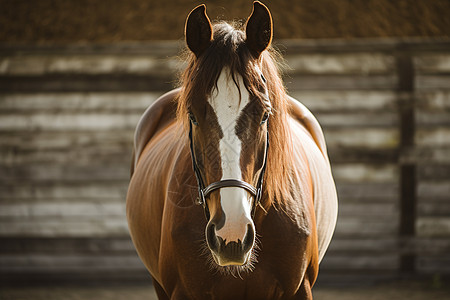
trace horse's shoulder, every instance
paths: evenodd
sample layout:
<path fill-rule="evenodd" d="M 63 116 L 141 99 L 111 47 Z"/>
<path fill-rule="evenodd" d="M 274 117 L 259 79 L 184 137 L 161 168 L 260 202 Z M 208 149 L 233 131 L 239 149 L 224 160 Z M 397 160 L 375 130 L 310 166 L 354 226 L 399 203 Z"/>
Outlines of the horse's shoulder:
<path fill-rule="evenodd" d="M 302 124 L 312 137 L 315 143 L 318 147 L 326 159 L 328 159 L 325 140 L 323 132 L 321 127 L 315 116 L 311 113 L 309 109 L 304 106 L 301 102 L 294 98 L 288 95 L 288 101 L 290 110 L 290 114 L 292 118 Z"/>
<path fill-rule="evenodd" d="M 176 114 L 177 104 L 176 99 L 180 91 L 179 88 L 168 92 L 160 97 L 151 105 L 147 109 L 141 117 L 137 125 L 134 136 L 134 148 L 132 165 L 131 170 L 132 174 L 136 164 L 145 147 L 152 138 L 161 130 L 176 119 Z"/>

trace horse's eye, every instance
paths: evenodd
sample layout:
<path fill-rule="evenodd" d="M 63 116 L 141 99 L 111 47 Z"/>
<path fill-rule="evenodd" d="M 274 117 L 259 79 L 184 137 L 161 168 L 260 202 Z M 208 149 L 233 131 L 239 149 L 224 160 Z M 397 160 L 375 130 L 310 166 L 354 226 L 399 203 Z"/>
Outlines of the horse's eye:
<path fill-rule="evenodd" d="M 191 112 L 189 112 L 189 118 L 192 123 L 192 124 L 197 125 L 198 125 L 198 123 L 193 113 Z"/>
<path fill-rule="evenodd" d="M 267 122 L 267 121 L 269 117 L 269 113 L 267 112 L 265 112 L 263 116 L 262 120 L 260 124 L 262 125 Z"/>

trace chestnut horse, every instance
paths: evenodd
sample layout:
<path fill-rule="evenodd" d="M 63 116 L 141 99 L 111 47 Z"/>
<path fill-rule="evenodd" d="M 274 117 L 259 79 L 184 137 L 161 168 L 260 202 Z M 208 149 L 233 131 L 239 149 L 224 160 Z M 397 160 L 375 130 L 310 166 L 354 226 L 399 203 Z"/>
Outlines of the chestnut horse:
<path fill-rule="evenodd" d="M 318 266 L 331 240 L 337 217 L 337 197 L 322 131 L 316 119 L 302 104 L 287 95 L 279 75 L 275 52 L 270 46 L 272 38 L 272 20 L 269 10 L 259 2 L 255 2 L 252 13 L 242 31 L 226 23 L 210 24 L 204 4 L 195 8 L 188 17 L 185 30 L 187 45 L 190 51 L 187 67 L 181 79 L 181 87 L 164 95 L 148 108 L 141 119 L 136 130 L 132 176 L 127 197 L 127 216 L 132 239 L 141 259 L 151 274 L 159 299 L 312 299 L 311 289 L 318 274 Z"/>

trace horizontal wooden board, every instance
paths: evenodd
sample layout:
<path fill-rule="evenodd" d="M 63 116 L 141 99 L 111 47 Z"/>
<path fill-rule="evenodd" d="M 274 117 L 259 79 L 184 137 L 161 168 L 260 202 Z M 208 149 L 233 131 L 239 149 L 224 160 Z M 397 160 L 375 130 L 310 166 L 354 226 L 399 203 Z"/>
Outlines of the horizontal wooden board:
<path fill-rule="evenodd" d="M 432 217 L 418 217 L 416 221 L 416 232 L 419 237 L 450 237 L 450 217 L 446 216 L 440 217 L 434 216 Z"/>
<path fill-rule="evenodd" d="M 76 113 L 71 114 L 65 113 L 36 113 L 31 115 L 17 114 L 9 114 L 0 116 L 0 131 L 6 131 L 10 132 L 19 131 L 72 131 L 77 130 L 81 131 L 92 130 L 98 131 L 105 130 L 131 130 L 135 128 L 142 114 L 142 113 L 127 114 L 119 113 L 112 114 L 100 113 Z"/>
<path fill-rule="evenodd" d="M 448 180 L 450 183 L 450 164 L 437 163 L 433 164 L 429 163 L 430 164 L 419 164 L 418 167 L 418 173 L 417 175 L 419 180 L 423 181 L 442 180 Z"/>
<path fill-rule="evenodd" d="M 63 54 L 68 55 L 74 54 L 75 55 L 92 55 L 90 54 L 98 55 L 99 53 L 106 54 L 123 55 L 128 52 L 131 55 L 167 56 L 176 56 L 180 50 L 185 48 L 185 41 L 168 41 L 133 42 L 113 43 L 90 43 L 68 44 L 62 44 L 56 45 L 52 44 L 32 45 L 3 45 L 0 49 L 0 54 L 4 56 L 21 55 L 31 55 L 40 54 L 47 55 L 52 54 L 59 55 Z"/>
<path fill-rule="evenodd" d="M 450 201 L 447 201 L 449 200 L 444 198 L 438 199 L 441 201 L 432 201 L 436 199 L 428 198 L 422 199 L 424 198 L 420 198 L 418 199 L 417 210 L 417 214 L 418 216 L 431 217 L 435 216 L 440 217 L 450 216 Z"/>
<path fill-rule="evenodd" d="M 63 271 L 67 272 L 74 271 L 79 271 L 87 269 L 91 271 L 104 271 L 113 269 L 118 272 L 123 271 L 140 269 L 144 268 L 139 258 L 135 255 L 64 255 L 52 256 L 54 255 L 34 254 L 25 256 L 5 255 L 0 256 L 0 265 L 3 272 L 9 272 L 13 273 L 20 272 L 48 272 Z"/>
<path fill-rule="evenodd" d="M 112 199 L 102 202 L 98 201 L 86 202 L 76 201 L 76 198 L 71 201 L 63 200 L 56 203 L 53 201 L 49 202 L 29 203 L 0 203 L 0 220 L 19 220 L 24 218 L 35 219 L 48 217 L 51 218 L 73 218 L 75 217 L 80 219 L 103 218 L 108 218 L 113 219 L 117 217 L 123 217 L 125 213 L 125 198 L 120 203 L 118 199 Z"/>
<path fill-rule="evenodd" d="M 19 149 L 12 147 L 5 147 L 0 150 L 0 166 L 29 166 L 37 163 L 62 164 L 62 165 L 75 162 L 78 164 L 83 165 L 87 164 L 93 160 L 100 162 L 116 164 L 124 164 L 129 166 L 131 163 L 131 149 L 132 145 L 131 141 L 128 145 L 106 144 L 84 148 L 80 147 L 67 147 L 66 149 L 36 150 L 37 151 L 23 149 Z"/>
<path fill-rule="evenodd" d="M 450 128 L 446 127 L 436 127 L 434 128 L 418 128 L 415 135 L 415 142 L 417 146 L 422 147 L 450 147 Z"/>
<path fill-rule="evenodd" d="M 422 90 L 426 91 L 433 90 L 446 90 L 450 89 L 450 74 L 442 75 L 422 75 L 418 74 L 415 78 L 415 82 L 414 82 L 416 89 L 420 91 Z"/>
<path fill-rule="evenodd" d="M 97 218 L 93 217 L 89 219 L 71 218 L 63 218 L 59 217 L 49 218 L 47 217 L 38 219 L 34 218 L 20 219 L 16 219 L 12 222 L 8 220 L 0 220 L 0 237 L 15 237 L 19 236 L 24 237 L 100 237 L 123 236 L 129 233 L 125 213 L 122 217 L 108 218 Z"/>
<path fill-rule="evenodd" d="M 0 74 L 9 76 L 32 75 L 65 74 L 124 74 L 150 74 L 156 76 L 169 76 L 178 72 L 185 66 L 184 62 L 176 57 L 157 57 L 149 55 L 131 55 L 86 54 L 82 55 L 68 54 L 61 54 L 41 55 L 30 54 L 24 55 L 6 56 L 0 57 Z"/>
<path fill-rule="evenodd" d="M 322 113 L 315 115 L 324 130 L 326 130 L 329 128 L 351 128 L 349 129 L 358 128 L 385 128 L 390 129 L 398 127 L 399 121 L 398 114 L 392 112 L 384 113 L 369 112 L 349 113 L 345 113 L 342 112 L 338 113 Z"/>
<path fill-rule="evenodd" d="M 169 90 L 178 84 L 175 76 L 171 76 L 165 77 L 149 75 L 112 74 L 102 75 L 68 74 L 52 74 L 44 76 L 0 76 L 0 93 L 32 93 L 37 92 L 41 93 L 54 92 L 82 92 L 86 91 L 93 92 L 148 92 L 165 90 Z"/>
<path fill-rule="evenodd" d="M 337 188 L 338 196 L 350 199 L 358 199 L 361 201 L 371 201 L 374 199 L 378 200 L 393 201 L 397 201 L 398 197 L 399 185 L 394 183 L 366 183 L 362 182 L 356 183 L 349 183 L 347 182 L 343 183 L 337 182 Z"/>
<path fill-rule="evenodd" d="M 358 75 L 298 75 L 294 77 L 285 76 L 284 81 L 289 91 L 312 90 L 323 90 L 327 91 L 334 90 L 392 90 L 396 88 L 398 79 L 395 75 L 368 75 L 364 76 Z"/>
<path fill-rule="evenodd" d="M 450 111 L 448 112 L 425 112 L 418 110 L 415 115 L 416 121 L 416 125 L 420 128 L 446 127 L 450 127 Z"/>
<path fill-rule="evenodd" d="M 313 112 L 351 112 L 368 111 L 372 112 L 385 111 L 395 111 L 397 100 L 397 93 L 390 91 L 372 91 L 348 90 L 326 91 L 318 90 L 316 91 L 309 90 L 305 91 L 294 91 L 290 92 L 291 96 L 297 99 L 310 109 Z"/>
<path fill-rule="evenodd" d="M 372 74 L 376 74 L 393 73 L 395 70 L 395 60 L 393 56 L 390 56 L 379 53 L 344 53 L 340 54 L 307 54 L 287 55 L 285 58 L 289 69 L 288 73 L 292 75 L 295 74 L 359 74 L 363 75 Z"/>
<path fill-rule="evenodd" d="M 367 272 L 374 271 L 394 271 L 398 269 L 399 265 L 399 256 L 394 254 L 365 255 L 347 255 L 343 254 L 341 255 L 336 255 L 330 256 L 326 255 L 323 261 L 320 266 L 321 270 L 325 272 L 330 271 L 334 271 L 338 270 L 342 271 L 347 270 L 366 270 Z"/>
<path fill-rule="evenodd" d="M 433 274 L 433 275 L 441 273 L 442 274 L 448 274 L 450 271 L 450 256 L 448 252 L 438 256 L 421 256 L 417 257 L 416 267 L 419 272 L 427 274 Z"/>
<path fill-rule="evenodd" d="M 409 158 L 408 159 L 414 163 L 435 165 L 439 163 L 450 164 L 450 147 L 445 146 L 440 148 L 432 147 L 434 145 L 427 146 L 417 147 L 412 151 L 408 154 Z"/>
<path fill-rule="evenodd" d="M 417 194 L 419 198 L 426 199 L 445 199 L 449 200 L 450 190 L 450 186 L 448 178 L 444 179 L 446 180 L 436 181 L 419 181 L 417 187 Z"/>
<path fill-rule="evenodd" d="M 102 163 L 97 161 L 93 161 L 89 164 L 84 165 L 78 164 L 58 165 L 54 165 L 46 163 L 20 166 L 0 166 L 0 179 L 3 183 L 7 183 L 11 184 L 15 182 L 25 181 L 38 182 L 49 182 L 80 181 L 84 182 L 89 181 L 121 181 L 129 179 L 130 173 L 130 164 L 106 163 Z"/>
<path fill-rule="evenodd" d="M 105 146 L 110 145 L 127 147 L 131 152 L 134 136 L 134 128 L 126 130 L 121 129 L 110 131 L 91 130 L 87 131 L 80 130 L 53 132 L 48 131 L 26 132 L 22 131 L 10 132 L 1 132 L 0 147 L 4 149 L 12 149 L 22 151 L 43 151 L 74 148 L 79 147 L 94 148 L 99 147 L 99 149 Z"/>
<path fill-rule="evenodd" d="M 333 238 L 327 251 L 327 256 L 342 255 L 353 253 L 356 255 L 360 255 L 363 253 L 368 254 L 387 253 L 391 253 L 390 254 L 399 252 L 398 241 L 397 237 L 391 236 L 382 236 L 374 238 L 368 237 L 341 237 L 337 236 Z"/>
<path fill-rule="evenodd" d="M 363 216 L 359 217 L 352 216 L 348 216 L 340 219 L 338 216 L 338 220 L 335 232 L 336 238 L 343 237 L 377 237 L 381 236 L 386 237 L 390 237 L 395 236 L 398 232 L 398 223 L 396 219 L 390 216 L 374 218 L 369 219 Z"/>
<path fill-rule="evenodd" d="M 346 163 L 366 163 L 370 164 L 377 163 L 384 164 L 393 163 L 397 163 L 399 157 L 399 153 L 397 149 L 393 148 L 389 149 L 383 149 L 359 147 L 354 147 L 350 146 L 346 147 L 340 146 L 342 145 L 331 147 L 327 143 L 328 154 L 332 163 L 333 164 L 337 163 L 341 164 Z"/>
<path fill-rule="evenodd" d="M 436 91 L 422 92 L 416 92 L 416 108 L 420 111 L 435 112 L 450 111 L 450 91 L 446 90 L 434 90 Z"/>
<path fill-rule="evenodd" d="M 371 182 L 375 183 L 386 182 L 392 182 L 396 183 L 398 180 L 399 172 L 397 166 L 392 164 L 383 164 L 385 165 L 377 164 L 371 164 L 356 163 L 350 164 L 333 164 L 332 170 L 335 180 L 341 182 Z"/>
<path fill-rule="evenodd" d="M 338 207 L 339 218 L 356 217 L 362 217 L 368 221 L 372 220 L 387 219 L 397 219 L 399 216 L 399 209 L 397 204 L 382 201 L 373 203 L 355 203 L 344 198 L 341 198 L 339 202 L 339 209 Z"/>
<path fill-rule="evenodd" d="M 16 113 L 20 112 L 26 115 L 37 112 L 51 112 L 55 114 L 63 112 L 98 112 L 109 113 L 113 112 L 120 113 L 137 112 L 141 111 L 143 113 L 147 107 L 151 105 L 154 101 L 164 93 L 163 91 L 157 91 L 155 92 L 120 92 L 116 93 L 104 92 L 97 93 L 89 92 L 67 93 L 38 93 L 28 94 L 18 93 L 0 94 L 0 110 L 3 114 L 12 112 Z"/>
<path fill-rule="evenodd" d="M 415 237 L 407 237 L 398 239 L 399 249 L 402 253 L 413 255 L 422 255 L 437 256 L 450 252 L 450 239 L 443 237 Z"/>
<path fill-rule="evenodd" d="M 7 201 L 14 202 L 21 201 L 36 202 L 47 201 L 52 199 L 56 202 L 66 199 L 73 199 L 75 195 L 79 201 L 97 199 L 116 199 L 117 197 L 125 199 L 127 192 L 129 179 L 116 181 L 89 181 L 69 182 L 55 181 L 45 182 L 15 181 L 12 185 L 1 181 L 0 188 L 0 198 L 4 204 Z"/>
<path fill-rule="evenodd" d="M 382 149 L 396 148 L 399 144 L 399 133 L 398 129 L 392 128 L 348 128 L 342 129 L 326 128 L 324 133 L 328 148 L 339 147 L 373 148 Z"/>
<path fill-rule="evenodd" d="M 74 255 L 78 254 L 99 255 L 136 255 L 136 251 L 130 237 L 127 235 L 121 236 L 101 238 L 72 238 L 66 237 L 54 238 L 37 238 L 11 237 L 7 238 L 5 237 L 0 238 L 0 254 L 19 255 L 35 254 L 58 255 Z"/>
<path fill-rule="evenodd" d="M 450 55 L 447 50 L 447 52 L 435 53 L 428 53 L 420 54 L 414 57 L 414 65 L 416 72 L 421 73 L 450 73 Z"/>

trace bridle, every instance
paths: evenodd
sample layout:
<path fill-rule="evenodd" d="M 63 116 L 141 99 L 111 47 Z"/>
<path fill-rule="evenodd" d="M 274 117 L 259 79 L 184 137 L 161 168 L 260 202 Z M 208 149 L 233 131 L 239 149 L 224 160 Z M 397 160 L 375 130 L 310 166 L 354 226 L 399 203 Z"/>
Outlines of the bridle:
<path fill-rule="evenodd" d="M 260 203 L 262 196 L 262 192 L 263 180 L 266 168 L 269 143 L 269 138 L 268 121 L 267 125 L 266 143 L 264 161 L 259 176 L 256 187 L 244 181 L 237 179 L 226 179 L 214 182 L 205 187 L 205 184 L 202 178 L 197 162 L 194 152 L 194 148 L 192 132 L 192 119 L 189 122 L 189 133 L 190 149 L 193 168 L 198 184 L 198 196 L 196 202 L 196 204 L 203 206 L 207 220 L 210 218 L 210 214 L 206 199 L 212 192 L 227 187 L 236 187 L 244 189 L 250 193 L 255 198 L 252 207 L 252 215 L 254 215 L 256 208 Z"/>

